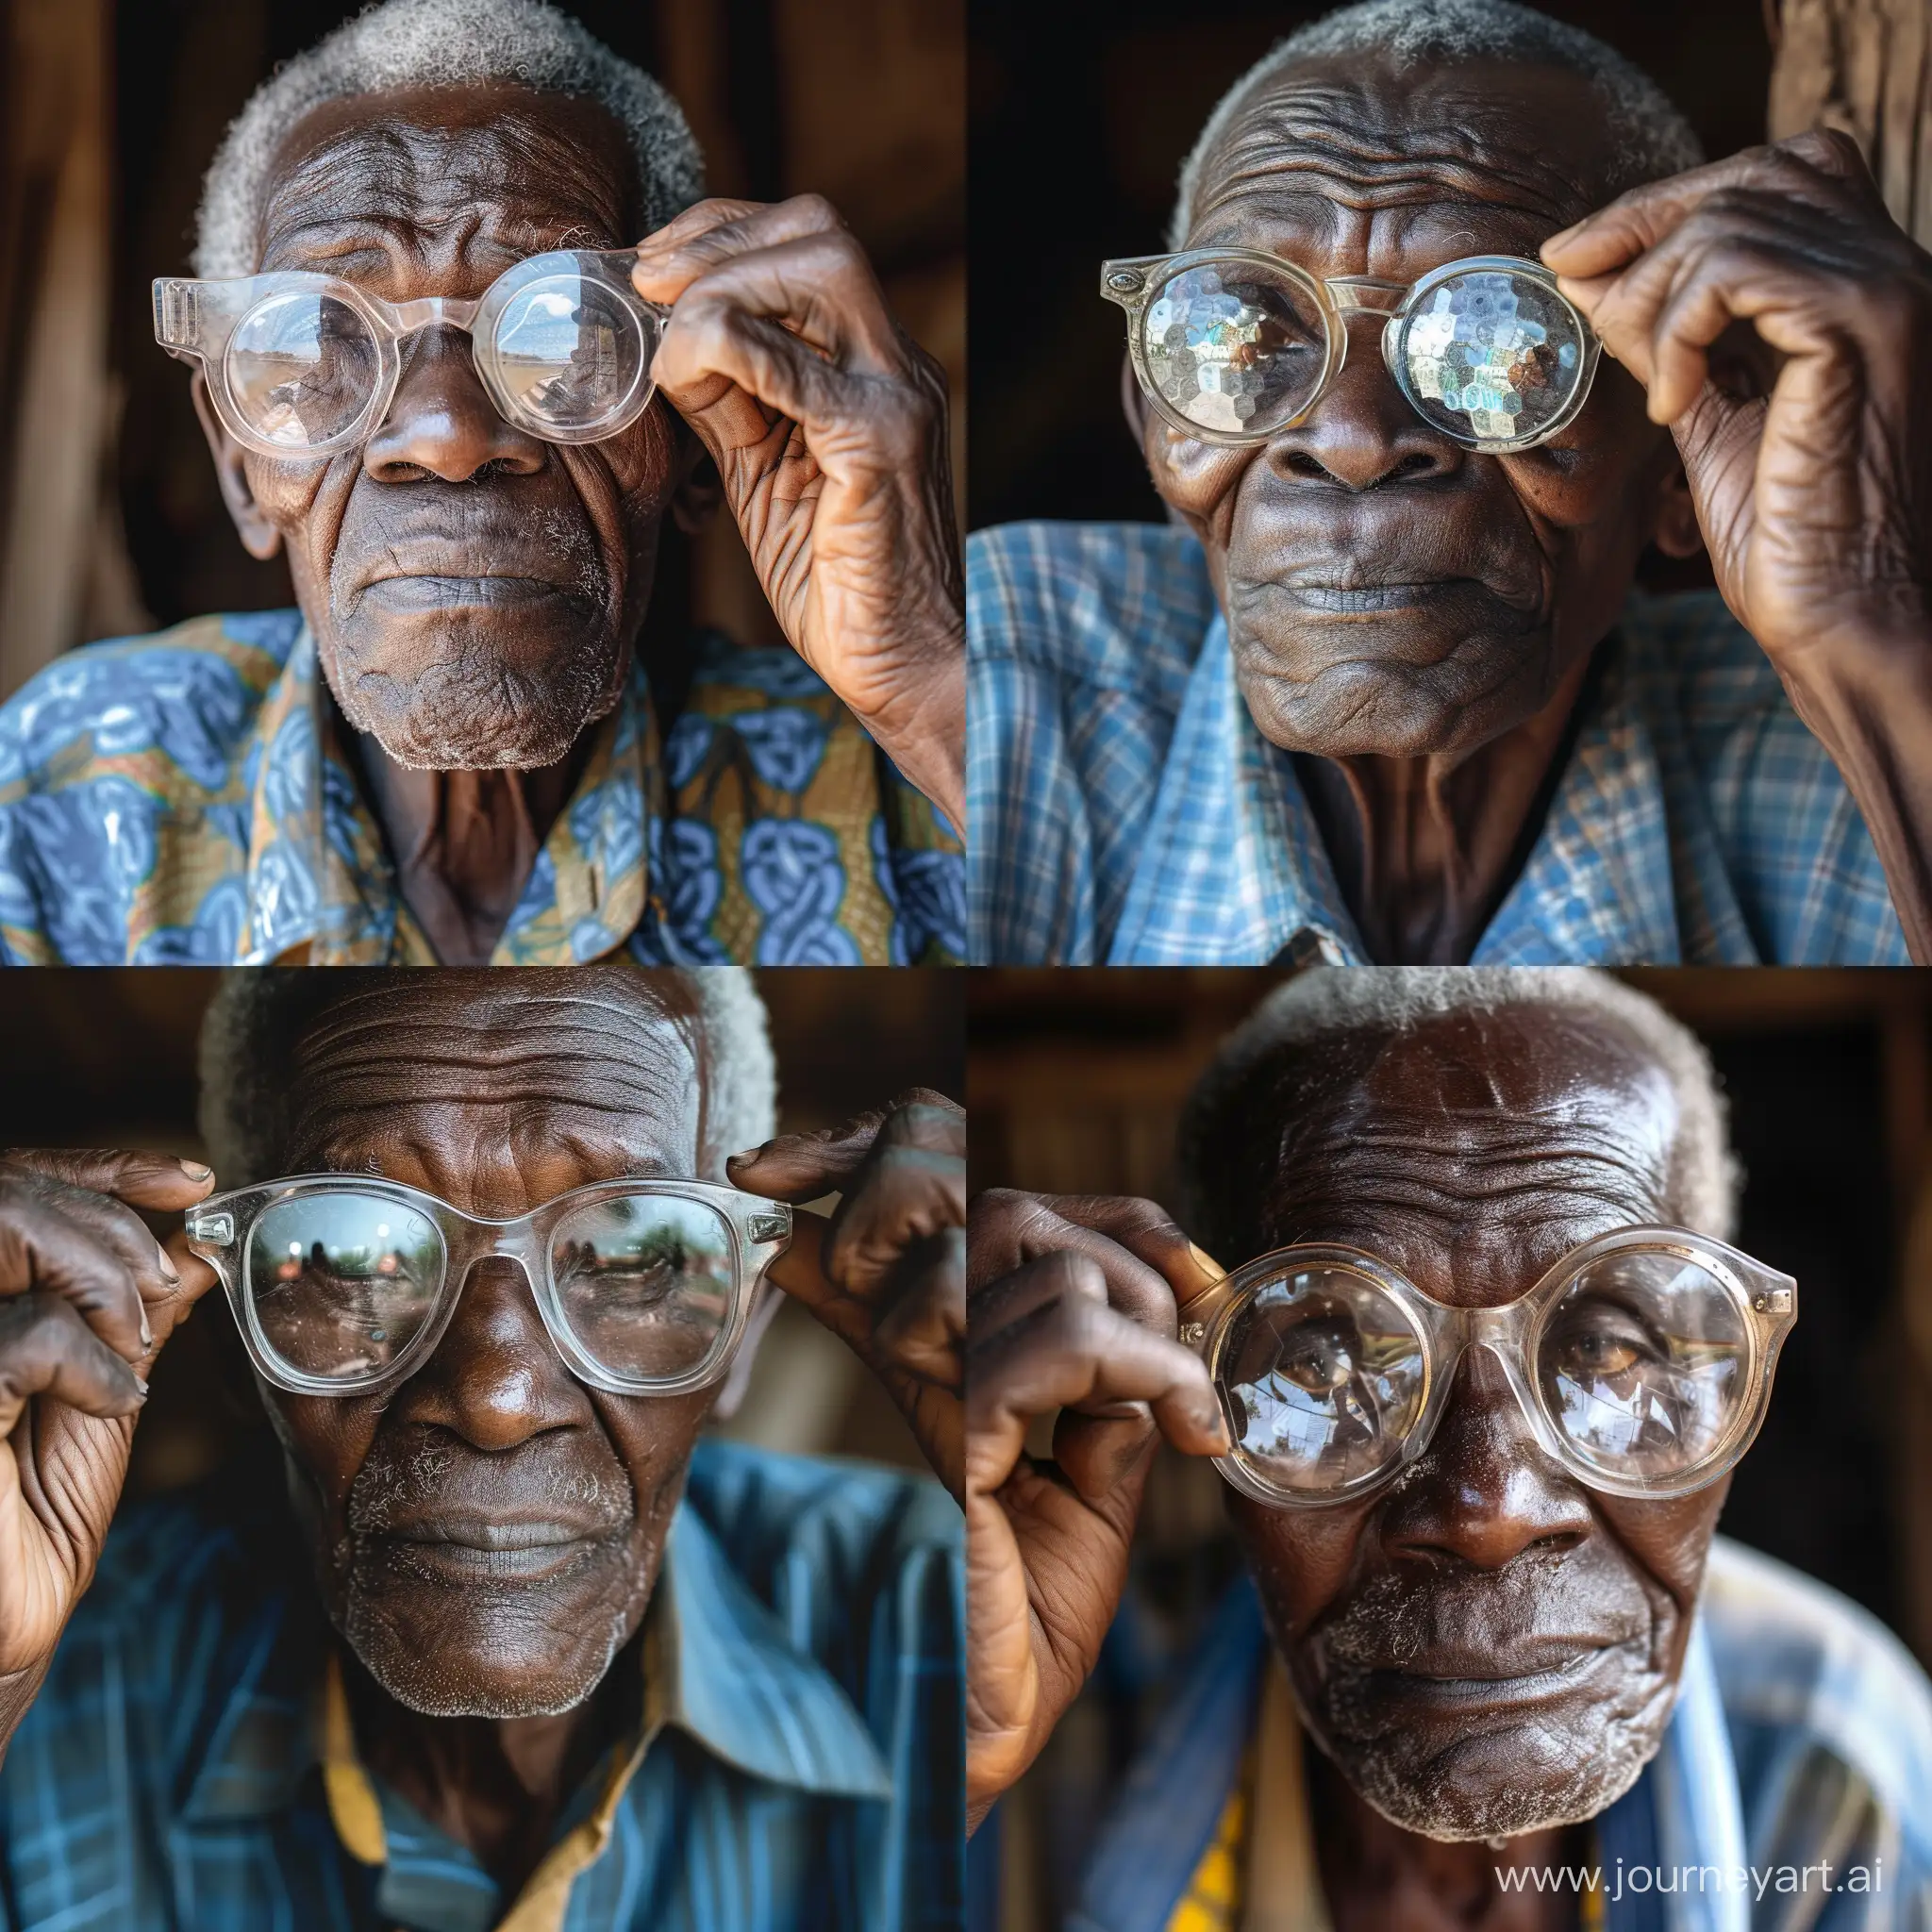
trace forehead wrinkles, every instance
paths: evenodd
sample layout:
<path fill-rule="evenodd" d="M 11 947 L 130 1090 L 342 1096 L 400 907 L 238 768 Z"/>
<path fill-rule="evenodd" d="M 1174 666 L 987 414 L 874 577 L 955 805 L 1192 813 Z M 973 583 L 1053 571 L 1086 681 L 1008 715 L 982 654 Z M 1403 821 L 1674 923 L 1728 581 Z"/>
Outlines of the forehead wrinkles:
<path fill-rule="evenodd" d="M 1262 194 L 1368 209 L 1437 205 L 1455 209 L 1510 210 L 1561 226 L 1594 204 L 1582 168 L 1539 141 L 1523 117 L 1487 90 L 1457 87 L 1452 78 L 1393 99 L 1389 86 L 1303 76 L 1263 84 L 1213 152 L 1194 210 L 1196 227 L 1210 214 Z"/>
<path fill-rule="evenodd" d="M 263 253 L 317 228 L 372 227 L 410 237 L 451 235 L 460 239 L 503 228 L 541 241 L 579 229 L 587 242 L 612 242 L 624 229 L 624 190 L 602 157 L 563 133 L 520 114 L 506 113 L 479 125 L 437 129 L 404 120 L 368 121 L 332 134 L 274 175 L 262 209 Z M 551 183 L 569 183 L 568 193 L 557 192 Z"/>
<path fill-rule="evenodd" d="M 300 1147 L 340 1142 L 375 1125 L 392 1129 L 397 1112 L 461 1108 L 507 1109 L 521 1117 L 543 1108 L 622 1120 L 685 1122 L 695 1117 L 688 1097 L 696 1076 L 694 1044 L 681 1022 L 649 1003 L 566 994 L 479 999 L 473 1008 L 453 1011 L 431 1001 L 427 1012 L 391 994 L 374 994 L 331 1008 L 299 1043 L 295 1055 L 291 1141 Z"/>

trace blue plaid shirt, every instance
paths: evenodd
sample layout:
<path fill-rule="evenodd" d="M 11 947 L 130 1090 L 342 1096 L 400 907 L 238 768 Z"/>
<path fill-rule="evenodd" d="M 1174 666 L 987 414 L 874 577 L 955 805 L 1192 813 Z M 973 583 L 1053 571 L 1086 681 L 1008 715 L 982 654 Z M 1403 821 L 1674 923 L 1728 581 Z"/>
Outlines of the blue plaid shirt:
<path fill-rule="evenodd" d="M 1243 702 L 1200 545 L 1177 527 L 1035 523 L 981 531 L 969 541 L 969 943 L 975 963 L 1243 964 L 1316 955 L 1353 964 L 1368 959 L 1287 755 L 1259 735 Z M 1630 600 L 1529 859 L 1472 955 L 1475 964 L 1906 963 L 1906 944 L 1871 838 L 1835 766 L 1794 713 L 1770 663 L 1714 592 Z"/>
<path fill-rule="evenodd" d="M 1659 1750 L 1630 1790 L 1596 1819 L 1594 1864 L 1604 1873 L 1607 1932 L 1762 1932 L 1802 1925 L 1809 1932 L 1922 1932 L 1932 1924 L 1932 1687 L 1895 1637 L 1843 1598 L 1766 1557 L 1715 1539 L 1677 1700 Z M 1067 1932 L 1166 1932 L 1240 1776 L 1254 1730 L 1268 1644 L 1254 1587 L 1244 1579 L 1223 1605 L 1178 1680 L 1094 1845 Z M 1663 1890 L 1618 1885 L 1618 1868 L 1664 1873 Z M 1851 1868 L 1863 1867 L 1872 1890 L 1857 1892 Z M 1834 1891 L 1814 1868 L 1828 1861 Z"/>
<path fill-rule="evenodd" d="M 323 1692 L 330 1639 L 275 1479 L 239 1500 L 206 1491 L 135 1508 L 113 1526 L 98 1574 L 62 1638 L 50 1674 L 0 1769 L 0 1926 L 13 1932 L 938 1932 L 959 1924 L 962 1854 L 960 1512 L 935 1484 L 875 1469 L 793 1458 L 711 1440 L 698 1446 L 649 1616 L 662 1619 L 671 1682 L 656 1687 L 663 1721 L 609 1812 L 601 1849 L 559 1893 L 532 1882 L 516 1903 L 505 1898 L 470 1853 L 375 1780 L 384 1862 L 367 1863 L 345 1844 L 325 1792 Z M 638 1747 L 633 1737 L 590 1777 L 556 1827 L 559 1841 L 610 1797 L 614 1764 Z"/>

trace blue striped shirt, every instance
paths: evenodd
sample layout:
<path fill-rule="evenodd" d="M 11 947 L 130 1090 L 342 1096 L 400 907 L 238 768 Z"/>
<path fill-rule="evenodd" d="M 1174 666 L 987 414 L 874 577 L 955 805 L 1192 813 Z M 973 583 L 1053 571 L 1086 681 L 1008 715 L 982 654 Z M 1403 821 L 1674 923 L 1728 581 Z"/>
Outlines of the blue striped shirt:
<path fill-rule="evenodd" d="M 1932 1687 L 1895 1637 L 1842 1597 L 1778 1562 L 1716 1538 L 1672 1717 L 1659 1749 L 1629 1791 L 1596 1818 L 1596 1863 L 1605 1875 L 1607 1932 L 1759 1932 L 1802 1924 L 1810 1932 L 1888 1932 L 1932 1925 Z M 1255 1729 L 1268 1644 L 1254 1587 L 1244 1579 L 1222 1606 L 1178 1680 L 1092 1849 L 1068 1932 L 1163 1932 L 1221 1819 Z M 1868 1873 L 1869 1890 L 1855 1890 L 1854 1867 Z"/>
<path fill-rule="evenodd" d="M 969 945 L 975 963 L 1243 964 L 1313 956 L 1359 964 L 1368 959 L 1287 754 L 1261 737 L 1243 702 L 1200 544 L 1178 527 L 1034 523 L 980 531 L 969 541 Z M 1905 941 L 1870 835 L 1835 766 L 1794 712 L 1771 664 L 1713 591 L 1663 598 L 1631 596 L 1530 856 L 1472 955 L 1475 964 L 1906 963 Z"/>
<path fill-rule="evenodd" d="M 13 1932 L 485 1932 L 500 1924 L 579 1932 L 932 1932 L 959 1924 L 962 1854 L 960 1512 L 931 1481 L 708 1441 L 698 1445 L 651 1608 L 671 1682 L 654 1687 L 663 1721 L 610 1813 L 608 1840 L 557 1901 L 506 1899 L 472 1854 L 375 1779 L 385 1861 L 364 1864 L 343 1843 L 324 1788 L 324 1688 L 330 1638 L 279 1490 L 198 1491 L 133 1508 L 112 1529 L 100 1565 L 0 1772 L 0 1926 Z M 591 1815 L 635 1736 L 596 1767 L 557 1823 L 560 1840 Z"/>

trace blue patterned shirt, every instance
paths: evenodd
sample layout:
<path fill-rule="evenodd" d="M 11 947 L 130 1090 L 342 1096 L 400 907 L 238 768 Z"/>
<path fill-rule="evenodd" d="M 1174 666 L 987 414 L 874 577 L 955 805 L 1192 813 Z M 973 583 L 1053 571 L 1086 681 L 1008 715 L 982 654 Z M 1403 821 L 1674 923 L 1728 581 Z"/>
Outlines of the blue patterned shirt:
<path fill-rule="evenodd" d="M 1200 544 L 1176 527 L 1032 523 L 982 531 L 969 541 L 969 925 L 973 958 L 979 963 L 1243 964 L 1318 955 L 1355 964 L 1368 959 L 1288 755 L 1261 737 L 1244 704 Z M 1794 713 L 1772 666 L 1713 591 L 1654 599 L 1632 595 L 1530 855 L 1472 956 L 1476 964 L 1906 963 L 1908 955 L 1872 839 L 1835 766 Z"/>
<path fill-rule="evenodd" d="M 58 659 L 0 708 L 0 962 L 432 964 L 435 952 L 402 899 L 379 827 L 350 774 L 310 635 L 295 610 L 199 619 L 155 636 L 92 645 Z M 964 958 L 963 860 L 958 841 L 808 667 L 790 650 L 744 649 L 705 633 L 688 702 L 660 745 L 645 675 L 636 667 L 616 709 L 595 728 L 581 779 L 549 833 L 493 956 L 493 964 L 561 966 L 626 949 L 644 963 L 857 964 L 955 963 Z"/>
<path fill-rule="evenodd" d="M 941 1932 L 960 1923 L 962 1850 L 961 1523 L 958 1507 L 931 1481 L 708 1441 L 699 1444 L 647 1618 L 646 1675 L 646 1721 L 596 1768 L 558 1823 L 552 1852 L 515 1900 L 504 1896 L 472 1854 L 366 1772 L 353 1780 L 375 1798 L 360 1826 L 327 1776 L 340 1769 L 325 1710 L 331 1645 L 304 1553 L 296 1549 L 278 1474 L 238 1500 L 207 1491 L 134 1508 L 110 1532 L 100 1569 L 61 1639 L 50 1674 L 0 1768 L 0 1927 L 8 1932 Z"/>
<path fill-rule="evenodd" d="M 1895 1637 L 1842 1597 L 1766 1557 L 1715 1539 L 1672 1717 L 1658 1751 L 1629 1790 L 1596 1818 L 1591 1866 L 1601 1874 L 1606 1932 L 1754 1932 L 1802 1925 L 1814 1932 L 1920 1932 L 1932 1924 L 1932 1686 Z M 1093 1846 L 1067 1932 L 1166 1932 L 1237 1787 L 1254 1738 L 1270 1649 L 1254 1587 L 1243 1578 L 1222 1607 L 1179 1677 Z"/>

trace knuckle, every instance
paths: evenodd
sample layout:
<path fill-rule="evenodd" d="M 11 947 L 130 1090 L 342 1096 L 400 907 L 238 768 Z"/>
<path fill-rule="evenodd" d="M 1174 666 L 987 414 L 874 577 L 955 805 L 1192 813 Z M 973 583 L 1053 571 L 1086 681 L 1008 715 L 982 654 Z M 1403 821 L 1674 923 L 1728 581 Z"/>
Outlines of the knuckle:
<path fill-rule="evenodd" d="M 788 205 L 808 225 L 818 229 L 845 231 L 842 217 L 828 198 L 817 192 L 807 192 L 791 198 Z"/>

